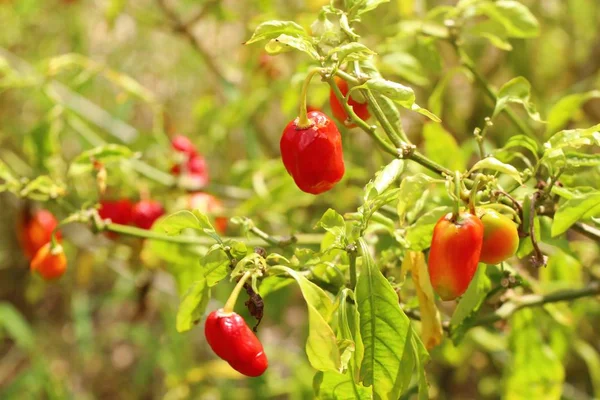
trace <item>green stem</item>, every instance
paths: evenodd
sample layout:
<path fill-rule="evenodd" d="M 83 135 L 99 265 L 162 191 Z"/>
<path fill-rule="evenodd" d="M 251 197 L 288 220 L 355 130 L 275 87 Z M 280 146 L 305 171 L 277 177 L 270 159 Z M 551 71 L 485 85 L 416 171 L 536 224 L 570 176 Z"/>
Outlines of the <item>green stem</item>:
<path fill-rule="evenodd" d="M 356 287 L 357 281 L 357 271 L 356 267 L 357 249 L 356 245 L 352 244 L 347 247 L 346 250 L 348 254 L 349 258 L 349 262 L 350 284 L 350 289 L 354 291 Z"/>
<path fill-rule="evenodd" d="M 459 171 L 455 171 L 454 174 L 454 192 L 455 200 L 453 216 L 453 221 L 456 221 L 460 213 L 460 203 L 461 199 L 460 192 L 460 175 Z"/>
<path fill-rule="evenodd" d="M 247 279 L 251 276 L 251 272 L 247 271 L 239 280 L 231 293 L 222 310 L 224 314 L 225 313 L 229 314 L 233 312 L 236 303 L 239 295 Z"/>
<path fill-rule="evenodd" d="M 257 227 L 252 227 L 249 231 L 266 242 L 274 246 L 280 247 L 284 247 L 288 246 L 297 242 L 297 238 L 294 236 L 290 236 L 286 238 L 278 238 L 274 237 L 263 231 Z"/>
<path fill-rule="evenodd" d="M 347 114 L 353 122 L 375 140 L 383 150 L 397 158 L 398 156 L 398 151 L 391 145 L 378 135 L 374 127 L 370 125 L 356 115 L 352 108 L 344 100 L 345 98 L 336 84 L 332 76 L 327 81 L 338 100 L 343 107 Z"/>
<path fill-rule="evenodd" d="M 487 81 L 476 69 L 474 63 L 464 51 L 453 41 L 453 46 L 460 58 L 461 64 L 471 72 L 475 79 L 490 99 L 495 102 L 497 99 L 497 94 L 496 92 Z M 537 140 L 537 138 L 533 131 L 524 123 L 522 122 L 512 110 L 508 108 L 504 108 L 503 111 L 514 125 L 524 134 Z"/>
<path fill-rule="evenodd" d="M 395 130 L 383 112 L 372 93 L 368 90 L 365 90 L 362 92 L 366 94 L 367 101 L 369 105 L 373 111 L 377 119 L 386 133 L 388 137 L 397 148 L 401 148 L 408 141 L 401 138 L 399 133 Z"/>
<path fill-rule="evenodd" d="M 185 245 L 195 245 L 210 246 L 215 244 L 215 240 L 209 237 L 189 236 L 182 235 L 178 236 L 171 236 L 154 231 L 118 224 L 111 223 L 101 227 L 97 227 L 102 231 L 109 231 L 121 234 L 154 240 Z M 243 242 L 250 246 L 257 246 L 267 244 L 283 247 L 283 240 L 272 242 L 259 235 L 259 240 L 254 240 L 243 237 L 224 237 L 223 241 L 238 241 Z M 306 245 L 316 245 L 320 244 L 323 238 L 323 234 L 299 234 L 294 236 L 296 243 Z"/>
<path fill-rule="evenodd" d="M 301 93 L 301 97 L 297 127 L 303 129 L 310 127 L 313 123 L 308 119 L 307 114 L 307 96 L 308 88 L 312 79 L 314 75 L 320 72 L 320 69 L 314 68 L 309 71 L 305 79 L 303 84 Z"/>
<path fill-rule="evenodd" d="M 476 321 L 475 326 L 488 325 L 501 320 L 507 319 L 518 311 L 524 308 L 540 306 L 551 303 L 566 301 L 570 301 L 586 297 L 596 296 L 600 295 L 600 282 L 592 282 L 588 287 L 581 289 L 559 291 L 545 295 L 526 295 L 506 303 L 495 312 L 484 316 L 480 318 Z"/>

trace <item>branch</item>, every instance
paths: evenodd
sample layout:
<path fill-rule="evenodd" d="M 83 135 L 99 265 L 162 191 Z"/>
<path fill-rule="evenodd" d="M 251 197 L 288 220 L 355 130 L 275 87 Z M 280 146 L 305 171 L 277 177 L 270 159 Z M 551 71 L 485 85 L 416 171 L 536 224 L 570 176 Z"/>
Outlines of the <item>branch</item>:
<path fill-rule="evenodd" d="M 595 241 L 600 242 L 600 229 L 597 228 L 587 224 L 581 222 L 577 222 L 570 228 L 577 232 L 584 235 L 589 238 Z"/>
<path fill-rule="evenodd" d="M 582 289 L 568 290 L 559 291 L 545 295 L 538 295 L 532 294 L 516 298 L 504 304 L 497 310 L 494 313 L 488 314 L 478 319 L 473 326 L 488 325 L 508 318 L 518 311 L 524 308 L 542 306 L 546 304 L 566 301 L 570 301 L 582 298 L 596 296 L 600 295 L 600 282 L 592 282 L 590 285 Z"/>
<path fill-rule="evenodd" d="M 173 31 L 180 34 L 187 39 L 190 44 L 191 44 L 201 57 L 208 68 L 215 76 L 228 85 L 234 85 L 222 72 L 215 62 L 214 57 L 207 52 L 203 45 L 190 30 L 193 24 L 183 22 L 180 18 L 167 4 L 167 0 L 156 0 L 163 13 L 170 19 L 173 26 Z M 197 23 L 197 20 L 192 22 Z"/>

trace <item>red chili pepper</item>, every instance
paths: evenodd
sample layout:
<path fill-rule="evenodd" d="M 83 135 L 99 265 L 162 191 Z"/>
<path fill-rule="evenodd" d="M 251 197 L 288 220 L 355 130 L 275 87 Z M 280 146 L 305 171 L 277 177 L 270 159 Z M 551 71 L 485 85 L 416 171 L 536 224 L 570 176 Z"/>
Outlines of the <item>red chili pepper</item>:
<path fill-rule="evenodd" d="M 67 266 L 67 259 L 61 246 L 58 246 L 51 250 L 51 244 L 48 242 L 39 249 L 30 263 L 30 271 L 39 273 L 45 280 L 53 280 L 62 276 L 66 270 Z"/>
<path fill-rule="evenodd" d="M 338 99 L 332 89 L 330 91 L 330 107 L 335 118 L 342 123 L 346 124 L 348 116 L 343 106 Z M 356 115 L 363 120 L 368 120 L 370 117 L 370 113 L 368 109 L 367 103 L 361 103 L 353 99 L 352 94 L 348 100 L 348 105 L 351 106 Z M 336 84 L 344 96 L 347 96 L 349 90 L 348 83 L 342 79 L 336 76 L 334 79 Z M 354 123 L 345 125 L 350 128 L 357 126 Z"/>
<path fill-rule="evenodd" d="M 208 169 L 205 158 L 200 155 L 193 155 L 182 165 L 174 165 L 171 169 L 171 173 L 176 176 L 181 175 L 182 169 L 188 179 L 192 180 L 195 185 L 200 186 L 204 186 L 208 183 L 209 179 Z"/>
<path fill-rule="evenodd" d="M 283 162 L 287 171 L 293 178 L 298 187 L 305 192 L 313 194 L 319 194 L 331 189 L 343 176 L 345 171 L 342 146 L 340 133 L 334 123 L 324 114 L 318 111 L 312 111 L 307 114 L 310 125 L 306 127 L 298 126 L 299 118 L 290 122 L 284 130 L 280 143 L 280 148 Z"/>
<path fill-rule="evenodd" d="M 47 210 L 40 210 L 31 215 L 27 212 L 26 212 L 18 228 L 20 242 L 26 257 L 30 260 L 33 258 L 39 249 L 51 240 L 51 234 L 58 224 L 57 220 L 51 212 Z M 56 236 L 57 240 L 60 240 L 60 232 L 57 232 Z"/>
<path fill-rule="evenodd" d="M 247 376 L 254 377 L 262 375 L 268 367 L 268 361 L 261 342 L 247 325 L 242 317 L 234 312 L 226 312 L 221 309 L 211 312 L 207 319 L 205 327 L 205 334 L 207 341 L 214 352 L 221 358 L 226 361 L 237 371 Z"/>
<path fill-rule="evenodd" d="M 178 152 L 184 153 L 190 157 L 196 155 L 197 153 L 195 145 L 191 141 L 188 137 L 181 135 L 175 135 L 171 140 L 171 144 L 174 150 Z"/>
<path fill-rule="evenodd" d="M 161 203 L 157 201 L 151 200 L 142 200 L 133 205 L 131 216 L 132 223 L 137 226 L 143 229 L 150 229 L 156 220 L 161 217 L 164 213 L 164 209 Z"/>
<path fill-rule="evenodd" d="M 505 260 L 516 253 L 519 245 L 519 237 L 516 224 L 510 219 L 502 214 L 492 210 L 487 210 L 481 218 L 484 228 L 483 242 L 480 257 L 480 261 L 489 264 L 497 264 Z"/>
<path fill-rule="evenodd" d="M 105 220 L 109 220 L 113 223 L 127 225 L 131 223 L 132 219 L 132 209 L 133 205 L 129 199 L 120 199 L 118 200 L 104 200 L 100 202 L 100 207 L 98 210 L 100 217 Z M 112 239 L 116 239 L 119 234 L 112 232 L 106 232 L 106 236 Z"/>
<path fill-rule="evenodd" d="M 476 271 L 482 246 L 484 228 L 480 219 L 467 212 L 461 212 L 454 221 L 452 213 L 447 214 L 438 221 L 434 229 L 428 263 L 431 282 L 434 290 L 443 300 L 452 300 L 462 295 L 467 289 Z"/>

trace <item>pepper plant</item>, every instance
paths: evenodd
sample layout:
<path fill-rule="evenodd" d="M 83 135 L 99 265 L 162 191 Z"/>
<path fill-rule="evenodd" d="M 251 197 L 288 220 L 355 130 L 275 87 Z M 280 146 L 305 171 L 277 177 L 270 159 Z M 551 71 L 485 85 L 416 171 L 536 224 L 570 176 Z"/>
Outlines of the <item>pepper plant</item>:
<path fill-rule="evenodd" d="M 128 245 L 150 269 L 162 268 L 175 281 L 180 302 L 173 322 L 178 333 L 199 334 L 195 326 L 204 323 L 209 348 L 249 380 L 277 375 L 278 351 L 262 334 L 272 323 L 260 323 L 271 306 L 286 313 L 277 296 L 282 292 L 301 295 L 308 330 L 300 357 L 312 367 L 312 397 L 326 399 L 393 399 L 443 397 L 436 359 L 452 360 L 453 345 L 481 348 L 502 368 L 503 383 L 494 386 L 510 399 L 560 398 L 568 380 L 565 357 L 570 349 L 585 360 L 590 397 L 600 395 L 600 360 L 597 345 L 584 340 L 599 333 L 587 324 L 581 338 L 568 322 L 587 313 L 598 322 L 600 287 L 598 244 L 600 240 L 600 123 L 579 115 L 587 101 L 600 97 L 598 91 L 575 91 L 555 100 L 547 112 L 538 112 L 531 83 L 516 70 L 496 88 L 481 70 L 482 51 L 524 53 L 523 44 L 541 34 L 537 15 L 517 0 L 463 0 L 417 13 L 411 2 L 398 2 L 401 18 L 384 31 L 387 38 L 380 43 L 372 39 L 369 28 L 388 22 L 383 0 L 333 0 L 314 11 L 313 22 L 285 20 L 254 20 L 243 51 L 253 52 L 267 79 L 278 80 L 275 59 L 303 57 L 293 80 L 282 85 L 294 115 L 274 131 L 282 136 L 261 138 L 276 156 L 231 169 L 244 183 L 233 187 L 212 182 L 210 164 L 187 136 L 168 134 L 164 106 L 156 95 L 135 80 L 107 66 L 75 53 L 50 58 L 35 69 L 25 68 L 6 52 L 0 52 L 1 87 L 13 91 L 42 88 L 48 108 L 43 134 L 32 133 L 29 144 L 40 173 L 25 179 L 4 156 L 0 162 L 0 187 L 31 205 L 51 208 L 60 221 L 43 232 L 30 268 L 43 276 L 43 257 L 55 257 L 62 264 L 46 275 L 65 279 L 64 252 L 71 266 L 77 246 L 76 228 L 102 235 L 110 245 Z M 77 94 L 54 79 L 75 72 L 80 83 L 96 73 L 145 106 L 152 117 L 145 150 L 134 151 L 127 136 L 137 134 L 129 125 L 110 119 L 86 102 L 84 113 Z M 193 33 L 162 0 L 158 7 L 194 46 L 225 89 L 218 96 L 231 107 L 243 97 L 205 53 Z M 88 144 L 64 163 L 53 158 L 65 125 Z M 460 119 L 461 90 L 474 91 L 484 106 L 468 122 Z M 151 183 L 139 190 L 118 190 L 129 174 Z M 291 216 L 292 211 L 315 210 L 325 211 L 314 219 Z M 120 140 L 106 140 L 95 131 L 108 131 Z M 431 84 L 433 90 L 425 97 L 419 88 Z M 262 228 L 276 220 L 277 232 Z M 327 103 L 314 105 L 315 92 Z M 279 214 L 269 221 L 265 209 Z M 33 235 L 21 226 L 21 238 Z M 493 357 L 498 348 L 509 357 Z M 453 62 L 442 66 L 442 53 Z M 231 200 L 225 206 L 213 195 Z M 451 87 L 457 75 L 462 86 Z M 214 104 L 215 115 L 226 111 Z M 566 305 L 587 297 L 571 309 Z M 21 243 L 30 254 L 32 243 Z M 453 136 L 463 138 L 462 148 Z"/>

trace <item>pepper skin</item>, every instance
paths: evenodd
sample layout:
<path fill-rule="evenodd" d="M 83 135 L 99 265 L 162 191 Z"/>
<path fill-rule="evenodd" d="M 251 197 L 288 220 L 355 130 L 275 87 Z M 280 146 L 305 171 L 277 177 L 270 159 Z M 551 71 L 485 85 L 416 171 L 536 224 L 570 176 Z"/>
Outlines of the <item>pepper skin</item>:
<path fill-rule="evenodd" d="M 518 248 L 519 244 L 519 237 L 516 224 L 509 218 L 493 210 L 487 210 L 481 218 L 484 228 L 483 243 L 480 258 L 481 262 L 489 264 L 497 264 L 514 255 Z"/>
<path fill-rule="evenodd" d="M 156 220 L 164 214 L 164 209 L 160 202 L 152 200 L 143 200 L 138 202 L 133 206 L 131 214 L 131 219 L 133 224 L 138 227 L 144 229 L 150 229 Z"/>
<path fill-rule="evenodd" d="M 307 115 L 311 125 L 305 128 L 298 126 L 299 119 L 297 118 L 289 123 L 284 130 L 280 142 L 280 148 L 283 162 L 286 169 L 293 178 L 296 184 L 302 191 L 316 195 L 331 189 L 343 176 L 345 172 L 341 136 L 335 124 L 324 114 L 318 111 L 311 111 Z"/>
<path fill-rule="evenodd" d="M 196 148 L 189 138 L 185 136 L 181 135 L 177 135 L 172 138 L 171 143 L 173 149 L 178 152 L 186 154 L 189 158 L 197 154 Z"/>
<path fill-rule="evenodd" d="M 255 377 L 262 375 L 268 366 L 268 361 L 261 342 L 247 325 L 242 317 L 235 312 L 227 313 L 220 309 L 210 313 L 206 321 L 205 328 L 205 335 L 208 343 L 214 352 L 221 358 L 226 361 L 237 371 L 246 376 Z"/>
<path fill-rule="evenodd" d="M 330 107 L 335 118 L 342 123 L 345 124 L 348 116 L 342 105 L 331 89 L 330 91 Z M 352 94 L 348 100 L 348 105 L 351 106 L 356 115 L 363 120 L 368 120 L 370 117 L 370 113 L 368 109 L 367 103 L 361 103 L 353 99 Z M 334 79 L 336 84 L 344 96 L 346 96 L 349 90 L 348 83 L 342 79 L 336 76 Z M 350 128 L 357 126 L 354 124 L 348 124 L 347 127 Z"/>
<path fill-rule="evenodd" d="M 209 194 L 201 192 L 193 193 L 189 198 L 189 203 L 188 207 L 191 209 L 196 209 L 205 214 L 211 214 L 218 215 L 223 212 L 224 208 L 220 200 Z M 214 220 L 214 226 L 216 231 L 222 234 L 226 232 L 228 221 L 227 217 L 217 216 Z"/>
<path fill-rule="evenodd" d="M 57 279 L 63 275 L 67 267 L 67 262 L 66 257 L 61 247 L 56 248 L 53 253 L 50 249 L 50 243 L 47 243 L 39 249 L 30 263 L 30 271 L 39 273 L 46 281 Z"/>
<path fill-rule="evenodd" d="M 118 200 L 104 200 L 100 202 L 100 207 L 98 210 L 99 216 L 104 220 L 109 220 L 113 223 L 125 225 L 130 224 L 132 216 L 132 208 L 133 206 L 130 200 L 126 199 L 122 199 Z M 112 239 L 116 239 L 119 235 L 114 232 L 105 232 L 106 236 Z"/>
<path fill-rule="evenodd" d="M 18 230 L 20 242 L 26 257 L 30 260 L 33 258 L 39 249 L 51 240 L 51 234 L 58 224 L 57 220 L 51 212 L 47 210 L 40 210 L 31 215 L 27 212 L 26 212 L 21 222 Z M 60 233 L 57 231 L 56 239 L 60 239 Z"/>
<path fill-rule="evenodd" d="M 461 212 L 454 222 L 452 219 L 454 214 L 449 213 L 438 221 L 434 229 L 428 262 L 430 278 L 434 291 L 445 301 L 452 300 L 462 295 L 467 289 L 476 271 L 482 246 L 484 228 L 480 219 L 467 212 Z"/>

